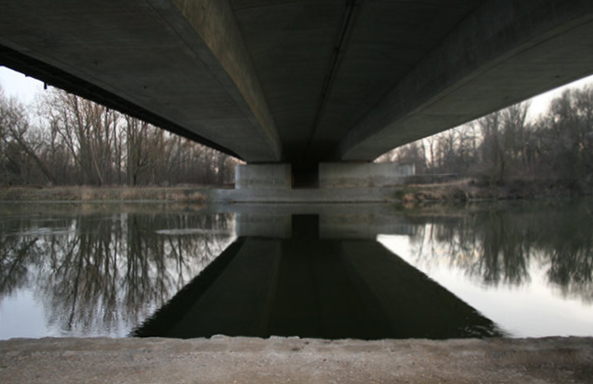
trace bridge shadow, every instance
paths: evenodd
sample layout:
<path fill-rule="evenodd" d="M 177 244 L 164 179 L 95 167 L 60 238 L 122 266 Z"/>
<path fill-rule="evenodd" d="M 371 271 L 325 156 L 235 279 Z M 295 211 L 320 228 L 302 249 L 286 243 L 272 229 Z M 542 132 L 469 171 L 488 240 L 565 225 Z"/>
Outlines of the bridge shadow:
<path fill-rule="evenodd" d="M 217 335 L 267 337 L 274 335 L 332 339 L 430 338 L 436 339 L 503 336 L 502 331 L 491 321 L 447 290 L 373 240 L 319 239 L 319 218 L 315 215 L 294 215 L 292 221 L 292 237 L 288 239 L 270 239 L 259 237 L 240 237 L 201 273 L 150 318 L 132 332 L 132 336 L 146 337 L 195 338 Z"/>

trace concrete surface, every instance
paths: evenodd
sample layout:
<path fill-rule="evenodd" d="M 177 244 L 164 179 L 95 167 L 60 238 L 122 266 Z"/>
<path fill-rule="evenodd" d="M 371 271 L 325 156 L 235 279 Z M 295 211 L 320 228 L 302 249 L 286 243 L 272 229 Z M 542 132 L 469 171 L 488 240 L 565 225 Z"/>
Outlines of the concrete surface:
<path fill-rule="evenodd" d="M 593 73 L 593 2 L 584 0 L 446 0 L 406 1 L 363 0 L 130 0 L 44 1 L 40 0 L 0 1 L 0 63 L 136 115 L 239 156 L 249 163 L 291 163 L 294 168 L 307 170 L 323 161 L 370 161 L 394 147 L 439 132 L 589 74 Z"/>
<path fill-rule="evenodd" d="M 280 160 L 281 152 L 281 146 L 276 128 L 268 107 L 266 99 L 254 68 L 241 31 L 237 24 L 233 9 L 228 1 L 214 0 L 173 0 L 187 22 L 192 26 L 214 55 L 226 72 L 219 75 L 219 79 L 225 82 L 224 86 L 238 107 L 242 109 L 244 116 L 248 117 L 253 128 L 261 130 L 252 132 L 257 135 L 256 139 L 263 139 L 263 145 L 268 147 L 261 150 L 266 156 L 270 156 L 262 150 L 271 150 L 276 161 Z M 211 67 L 217 68 L 217 64 L 212 63 Z M 224 134 L 227 135 L 225 125 Z"/>
<path fill-rule="evenodd" d="M 240 164 L 235 167 L 235 189 L 291 189 L 291 168 L 290 164 Z"/>
<path fill-rule="evenodd" d="M 593 384 L 593 338 L 506 339 L 433 341 L 423 340 L 386 340 L 369 342 L 353 340 L 331 341 L 290 338 L 253 339 L 215 336 L 211 339 L 176 340 L 172 339 L 19 339 L 0 341 L 0 377 L 3 384 L 137 383 L 147 384 L 246 383 L 269 384 L 288 383 L 406 383 L 425 384 L 448 383 L 463 384 L 516 383 L 551 384 L 574 383 Z"/>
<path fill-rule="evenodd" d="M 240 189 L 218 189 L 206 191 L 203 195 L 207 195 L 208 202 L 219 203 L 289 203 L 293 204 L 304 203 L 366 203 L 389 202 L 398 201 L 397 194 L 403 187 L 397 187 L 371 188 L 352 188 L 300 189 L 278 188 Z"/>
<path fill-rule="evenodd" d="M 310 170 L 309 189 L 334 189 L 357 188 L 391 187 L 405 184 L 409 176 L 414 176 L 414 165 L 402 165 L 395 163 L 357 163 L 319 163 L 317 169 Z M 281 189 L 300 188 L 293 184 L 292 166 L 288 162 L 278 164 L 240 164 L 235 167 L 235 188 L 256 190 L 263 189 Z M 331 193 L 338 193 L 336 190 Z"/>
<path fill-rule="evenodd" d="M 361 206 L 357 204 L 348 204 L 347 208 L 342 210 L 340 204 L 306 204 L 307 207 L 294 207 L 288 204 L 282 209 L 272 205 L 254 204 L 251 210 L 244 210 L 244 206 L 228 205 L 231 209 L 236 209 L 236 233 L 238 237 L 255 237 L 279 239 L 286 239 L 291 237 L 292 229 L 292 216 L 296 214 L 308 214 L 319 215 L 319 239 L 376 239 L 379 234 L 389 234 L 410 235 L 413 231 L 413 226 L 401 219 L 393 216 L 393 212 L 383 206 L 379 209 L 375 210 L 372 204 L 363 204 L 367 211 L 359 212 Z"/>
<path fill-rule="evenodd" d="M 384 163 L 380 164 L 372 163 L 319 163 L 319 188 L 342 188 L 383 187 L 388 186 L 401 185 L 405 183 L 408 176 L 415 175 L 414 165 L 402 165 L 395 163 Z"/>

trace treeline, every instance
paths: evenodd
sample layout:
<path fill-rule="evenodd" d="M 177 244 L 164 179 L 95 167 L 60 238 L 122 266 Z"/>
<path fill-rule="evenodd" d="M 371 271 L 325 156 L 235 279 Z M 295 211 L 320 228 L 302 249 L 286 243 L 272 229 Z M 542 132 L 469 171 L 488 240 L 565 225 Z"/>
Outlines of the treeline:
<path fill-rule="evenodd" d="M 0 87 L 0 185 L 89 185 L 94 186 L 127 185 L 131 186 L 192 184 L 217 185 L 232 183 L 234 179 L 234 168 L 238 160 L 217 151 L 150 125 L 144 122 L 92 102 L 56 89 L 46 90 L 33 106 L 25 106 L 16 99 L 7 97 Z"/>
<path fill-rule="evenodd" d="M 547 112 L 535 119 L 530 119 L 528 115 L 530 103 L 526 102 L 515 105 L 454 129 L 412 143 L 389 152 L 378 159 L 379 162 L 395 162 L 415 164 L 417 174 L 455 174 L 461 177 L 469 177 L 491 185 L 500 185 L 519 180 L 542 181 L 560 183 L 570 187 L 576 187 L 593 184 L 593 86 L 563 91 L 562 95 L 552 100 Z"/>
<path fill-rule="evenodd" d="M 116 185 L 142 186 L 191 184 L 218 185 L 233 183 L 234 168 L 238 160 L 217 151 L 159 129 L 139 120 L 57 89 L 48 90 L 31 106 L 25 106 L 14 98 L 7 98 L 0 86 L 0 185 L 89 185 L 93 186 Z M 376 161 L 414 164 L 417 174 L 448 174 L 472 178 L 491 185 L 501 185 L 518 180 L 537 180 L 558 183 L 573 187 L 593 184 L 593 85 L 579 89 L 568 90 L 552 101 L 548 111 L 535 119 L 528 118 L 529 102 L 520 103 L 454 129 L 405 145 L 383 155 Z"/>

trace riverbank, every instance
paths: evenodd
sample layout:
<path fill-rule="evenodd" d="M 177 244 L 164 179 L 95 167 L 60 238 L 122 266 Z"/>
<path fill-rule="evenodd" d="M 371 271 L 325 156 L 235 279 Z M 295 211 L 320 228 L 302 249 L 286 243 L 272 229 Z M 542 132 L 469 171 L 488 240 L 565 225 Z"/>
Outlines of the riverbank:
<path fill-rule="evenodd" d="M 443 183 L 427 184 L 408 184 L 398 192 L 397 198 L 405 205 L 411 206 L 428 203 L 443 202 L 451 202 L 462 203 L 474 201 L 493 200 L 510 200 L 529 199 L 547 197 L 571 197 L 589 195 L 593 194 L 593 187 L 584 185 L 568 185 L 549 181 L 533 180 L 529 181 L 521 180 L 514 181 L 499 185 L 493 185 L 477 182 L 471 178 Z"/>
<path fill-rule="evenodd" d="M 169 201 L 195 203 L 202 203 L 208 201 L 208 192 L 215 188 L 207 187 L 100 187 L 78 186 L 48 187 L 32 186 L 33 187 L 20 186 L 18 187 L 6 187 L 0 188 L 0 201 L 68 201 L 73 202 L 82 201 L 86 202 L 91 201 Z"/>
<path fill-rule="evenodd" d="M 192 186 L 178 187 L 85 187 L 13 187 L 0 189 L 0 201 L 25 202 L 134 202 L 142 201 L 149 202 L 204 203 L 220 203 L 224 204 L 241 203 L 304 203 L 358 203 L 397 202 L 396 194 L 402 187 L 376 188 L 318 189 L 308 189 L 268 188 L 259 190 L 249 189 L 235 189 L 227 187 Z"/>
<path fill-rule="evenodd" d="M 292 338 L 275 338 L 265 339 L 216 336 L 210 339 L 177 340 L 173 339 L 16 339 L 0 342 L 0 374 L 5 384 L 68 383 L 245 383 L 414 383 L 418 384 L 451 383 L 464 384 L 484 383 L 590 383 L 593 376 L 593 338 L 493 339 L 480 340 L 474 339 L 440 341 L 420 340 L 384 340 L 374 341 L 344 340 L 334 341 Z"/>
<path fill-rule="evenodd" d="M 288 202 L 360 202 L 379 201 L 401 203 L 406 206 L 412 206 L 430 203 L 445 203 L 450 202 L 461 203 L 486 200 L 506 200 L 527 199 L 543 197 L 569 197 L 593 194 L 593 187 L 585 185 L 568 185 L 546 181 L 515 181 L 500 185 L 491 185 L 470 179 L 430 184 L 409 184 L 396 187 L 380 188 L 344 189 L 338 193 L 330 189 L 322 190 L 308 189 L 247 191 L 243 190 L 235 190 L 230 186 L 223 187 L 209 186 L 143 187 L 100 187 L 78 186 L 48 187 L 36 186 L 0 187 L 0 201 L 64 201 L 77 202 L 106 201 L 161 201 L 187 203 L 228 202 Z"/>

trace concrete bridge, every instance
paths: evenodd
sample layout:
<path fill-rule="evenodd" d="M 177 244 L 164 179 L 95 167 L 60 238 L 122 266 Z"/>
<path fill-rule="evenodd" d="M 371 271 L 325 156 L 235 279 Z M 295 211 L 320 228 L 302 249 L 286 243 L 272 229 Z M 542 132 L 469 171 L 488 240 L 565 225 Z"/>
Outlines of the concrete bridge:
<path fill-rule="evenodd" d="M 352 172 L 343 163 L 367 163 L 390 149 L 458 125 L 540 93 L 593 73 L 593 2 L 589 0 L 432 0 L 421 1 L 347 0 L 57 0 L 0 0 L 0 63 L 51 84 L 102 103 L 238 157 L 253 165 L 240 171 L 239 188 L 291 188 L 291 171 L 297 180 L 335 187 L 344 179 L 356 180 L 359 174 L 376 173 L 372 180 L 354 181 L 357 187 L 381 186 L 393 173 L 352 166 Z"/>

